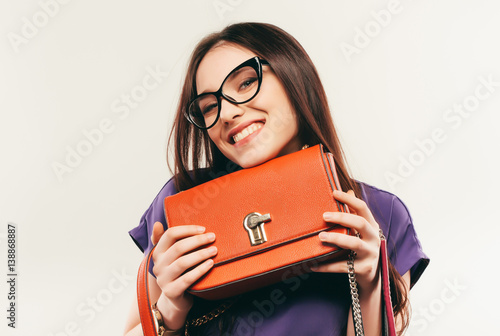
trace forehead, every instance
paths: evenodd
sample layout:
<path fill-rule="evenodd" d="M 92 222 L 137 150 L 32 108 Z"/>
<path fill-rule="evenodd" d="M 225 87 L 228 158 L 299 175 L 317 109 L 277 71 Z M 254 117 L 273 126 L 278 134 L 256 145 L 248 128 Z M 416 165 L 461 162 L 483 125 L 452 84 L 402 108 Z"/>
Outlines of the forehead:
<path fill-rule="evenodd" d="M 240 64 L 252 57 L 256 56 L 255 53 L 243 47 L 232 45 L 221 45 L 210 50 L 201 61 L 196 74 L 197 94 L 205 92 L 212 92 L 218 90 L 222 82 L 231 71 Z"/>

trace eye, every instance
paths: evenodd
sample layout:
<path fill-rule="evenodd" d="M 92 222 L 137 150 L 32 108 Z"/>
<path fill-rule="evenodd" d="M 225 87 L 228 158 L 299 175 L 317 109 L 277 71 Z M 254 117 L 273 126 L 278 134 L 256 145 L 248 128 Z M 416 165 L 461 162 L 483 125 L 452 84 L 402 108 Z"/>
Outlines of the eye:
<path fill-rule="evenodd" d="M 250 87 L 251 87 L 257 82 L 258 78 L 256 77 L 251 77 L 242 81 L 239 87 L 239 90 L 244 90 Z"/>
<path fill-rule="evenodd" d="M 218 104 L 216 102 L 208 104 L 201 109 L 203 116 L 208 116 L 212 114 L 217 112 Z"/>

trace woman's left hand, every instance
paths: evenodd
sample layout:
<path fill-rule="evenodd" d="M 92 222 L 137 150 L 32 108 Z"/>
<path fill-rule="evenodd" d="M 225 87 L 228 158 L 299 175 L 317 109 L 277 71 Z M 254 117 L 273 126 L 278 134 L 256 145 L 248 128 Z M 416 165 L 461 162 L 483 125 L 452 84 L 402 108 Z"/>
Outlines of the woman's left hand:
<path fill-rule="evenodd" d="M 332 244 L 344 249 L 352 250 L 356 252 L 356 257 L 354 263 L 356 277 L 360 290 L 371 290 L 376 287 L 379 279 L 378 273 L 379 255 L 380 248 L 379 225 L 375 220 L 370 210 L 364 201 L 356 197 L 353 191 L 349 190 L 347 193 L 339 191 L 334 191 L 334 198 L 339 201 L 345 204 L 349 207 L 350 213 L 334 212 L 325 212 L 323 216 L 324 220 L 333 224 L 338 224 L 351 229 L 355 232 L 359 233 L 359 237 L 332 232 L 320 232 L 319 237 L 322 242 Z M 317 272 L 340 273 L 347 273 L 347 262 L 344 260 L 322 263 L 311 270 Z"/>

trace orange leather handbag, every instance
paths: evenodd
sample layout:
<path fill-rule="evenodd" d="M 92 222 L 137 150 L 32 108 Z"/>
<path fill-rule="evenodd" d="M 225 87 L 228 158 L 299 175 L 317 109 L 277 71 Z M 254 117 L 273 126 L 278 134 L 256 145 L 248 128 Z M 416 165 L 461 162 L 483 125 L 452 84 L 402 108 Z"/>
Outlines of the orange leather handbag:
<path fill-rule="evenodd" d="M 333 198 L 333 190 L 340 189 L 332 153 L 325 153 L 321 144 L 267 162 L 258 166 L 237 171 L 166 198 L 165 203 L 165 215 L 169 227 L 180 225 L 201 225 L 206 227 L 206 232 L 214 232 L 216 236 L 215 244 L 219 252 L 214 258 L 214 265 L 210 271 L 190 287 L 189 292 L 204 299 L 223 299 L 281 281 L 308 271 L 310 266 L 320 262 L 345 256 L 349 252 L 319 241 L 318 234 L 322 231 L 331 231 L 353 235 L 347 228 L 324 222 L 322 214 L 327 211 L 349 212 L 347 207 Z M 147 277 L 153 249 L 141 264 L 138 275 L 137 290 L 140 316 L 144 335 L 158 335 L 151 306 Z M 396 336 L 390 293 L 387 252 L 384 238 L 381 232 L 381 265 L 383 285 L 382 293 L 383 311 L 383 335 Z M 364 334 L 353 266 L 348 272 L 353 302 L 353 316 L 356 326 L 356 336 Z M 354 257 L 351 252 L 348 260 L 352 262 Z"/>
<path fill-rule="evenodd" d="M 190 288 L 188 292 L 205 299 L 220 299 L 232 296 L 280 281 L 287 277 L 299 275 L 294 273 L 308 271 L 308 267 L 315 263 L 340 256 L 342 250 L 331 245 L 321 243 L 317 236 L 322 231 L 333 231 L 349 234 L 348 229 L 323 221 L 323 213 L 327 211 L 346 211 L 345 205 L 338 202 L 333 198 L 333 190 L 340 189 L 336 173 L 332 154 L 324 152 L 321 144 L 297 152 L 274 159 L 256 167 L 240 170 L 169 197 L 165 198 L 165 216 L 169 227 L 180 225 L 200 225 L 206 227 L 206 232 L 213 232 L 217 235 L 214 244 L 218 249 L 213 268 Z"/>

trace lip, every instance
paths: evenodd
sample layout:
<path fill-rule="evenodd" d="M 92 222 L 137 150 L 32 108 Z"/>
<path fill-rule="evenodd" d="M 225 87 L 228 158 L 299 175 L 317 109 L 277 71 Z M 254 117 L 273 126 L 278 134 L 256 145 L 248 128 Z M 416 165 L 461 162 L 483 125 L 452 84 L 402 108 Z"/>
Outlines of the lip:
<path fill-rule="evenodd" d="M 251 120 L 244 122 L 243 122 L 229 131 L 227 138 L 227 141 L 232 144 L 234 145 L 233 136 L 235 135 L 250 125 L 254 123 L 259 122 L 263 124 L 265 124 L 265 119 L 258 119 L 256 120 Z"/>

